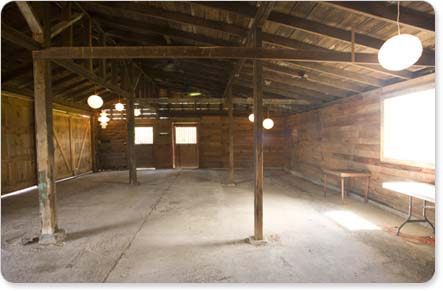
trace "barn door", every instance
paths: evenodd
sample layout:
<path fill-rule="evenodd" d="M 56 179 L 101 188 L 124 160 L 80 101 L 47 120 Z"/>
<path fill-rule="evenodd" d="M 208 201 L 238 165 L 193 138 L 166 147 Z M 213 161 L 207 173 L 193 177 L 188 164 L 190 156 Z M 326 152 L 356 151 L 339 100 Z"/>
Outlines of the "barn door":
<path fill-rule="evenodd" d="M 174 125 L 174 167 L 177 168 L 198 168 L 199 166 L 198 136 L 198 129 L 196 125 Z"/>

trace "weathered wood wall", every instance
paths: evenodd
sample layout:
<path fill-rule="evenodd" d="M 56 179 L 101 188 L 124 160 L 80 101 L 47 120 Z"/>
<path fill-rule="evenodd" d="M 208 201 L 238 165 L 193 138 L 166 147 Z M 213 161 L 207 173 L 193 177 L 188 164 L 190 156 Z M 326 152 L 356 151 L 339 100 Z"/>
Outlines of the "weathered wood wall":
<path fill-rule="evenodd" d="M 35 145 L 34 114 L 33 101 L 30 97 L 2 93 L 2 193 L 6 193 L 28 187 L 36 184 L 36 164 Z M 91 146 L 90 117 L 84 116 L 70 112 L 63 112 L 59 110 L 54 110 L 54 138 L 56 178 L 60 179 L 86 172 L 91 170 Z"/>
<path fill-rule="evenodd" d="M 435 182 L 435 170 L 423 168 L 380 162 L 380 150 L 381 90 L 377 90 L 350 98 L 344 101 L 319 109 L 291 116 L 287 119 L 287 128 L 289 135 L 289 158 L 290 164 L 289 169 L 305 177 L 318 181 L 322 180 L 321 167 L 330 168 L 366 169 L 372 173 L 370 185 L 369 197 L 386 205 L 402 211 L 407 211 L 407 197 L 403 195 L 384 189 L 382 183 L 388 181 L 399 181 L 410 180 L 431 183 Z M 365 192 L 365 180 L 354 179 L 351 183 L 350 191 L 361 194 Z M 334 182 L 338 186 L 338 179 L 329 178 L 329 182 Z"/>
<path fill-rule="evenodd" d="M 155 120 L 141 119 L 136 120 L 136 125 L 154 125 L 154 141 L 153 154 L 156 168 L 172 168 L 172 122 L 199 122 L 199 168 L 228 168 L 228 117 L 216 116 L 205 116 L 200 118 L 191 118 Z M 107 128 L 99 131 L 99 155 L 101 164 L 104 169 L 127 169 L 126 148 L 127 139 L 126 120 L 112 120 Z M 264 132 L 264 151 L 265 167 L 275 167 L 284 168 L 286 156 L 285 118 L 274 118 L 275 125 L 273 129 Z M 253 167 L 253 124 L 245 117 L 235 117 L 234 133 L 235 167 L 244 168 Z"/>

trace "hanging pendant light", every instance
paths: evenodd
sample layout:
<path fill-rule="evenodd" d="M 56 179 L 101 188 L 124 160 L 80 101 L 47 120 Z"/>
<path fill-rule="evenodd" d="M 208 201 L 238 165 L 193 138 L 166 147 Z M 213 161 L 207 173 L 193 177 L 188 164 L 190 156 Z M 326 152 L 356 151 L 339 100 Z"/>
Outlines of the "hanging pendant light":
<path fill-rule="evenodd" d="M 269 108 L 268 106 L 267 113 L 267 118 L 263 120 L 262 124 L 264 128 L 268 130 L 273 128 L 274 124 L 273 120 L 270 118 L 269 117 Z"/>
<path fill-rule="evenodd" d="M 378 55 L 378 60 L 381 65 L 386 69 L 392 71 L 398 71 L 403 70 L 411 66 L 416 63 L 421 56 L 423 51 L 423 47 L 420 39 L 413 35 L 407 34 L 401 34 L 400 31 L 399 17 L 400 15 L 400 1 L 398 1 L 397 6 L 397 26 L 398 34 L 395 36 L 390 38 L 383 44 L 379 50 Z"/>
<path fill-rule="evenodd" d="M 100 121 L 102 123 L 106 123 L 110 121 L 110 118 L 106 115 L 108 115 L 105 110 L 102 110 L 100 114 L 100 118 L 99 116 L 98 121 Z"/>
<path fill-rule="evenodd" d="M 135 108 L 134 111 L 134 116 L 137 117 L 141 115 L 141 109 L 139 108 Z"/>
<path fill-rule="evenodd" d="M 252 112 L 248 117 L 248 118 L 250 122 L 254 122 L 254 115 Z"/>
<path fill-rule="evenodd" d="M 92 95 L 87 98 L 87 102 L 90 107 L 94 109 L 98 109 L 103 105 L 103 101 L 102 97 L 99 96 L 95 94 Z"/>
<path fill-rule="evenodd" d="M 102 129 L 106 129 L 107 125 L 107 123 L 100 123 Z"/>
<path fill-rule="evenodd" d="M 119 102 L 114 105 L 115 110 L 119 111 L 119 112 L 123 111 L 125 107 L 124 104 L 123 105 L 120 101 L 120 97 L 119 95 L 118 101 Z"/>

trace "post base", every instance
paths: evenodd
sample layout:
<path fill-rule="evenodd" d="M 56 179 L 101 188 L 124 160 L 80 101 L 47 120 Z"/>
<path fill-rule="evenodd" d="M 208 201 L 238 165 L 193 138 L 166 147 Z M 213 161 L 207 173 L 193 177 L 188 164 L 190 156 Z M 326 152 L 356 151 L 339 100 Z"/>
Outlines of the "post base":
<path fill-rule="evenodd" d="M 63 243 L 66 237 L 66 233 L 65 230 L 61 229 L 58 229 L 57 231 L 52 234 L 41 234 L 39 238 L 39 244 L 44 245 L 63 245 Z"/>
<path fill-rule="evenodd" d="M 268 241 L 264 239 L 262 240 L 256 240 L 253 236 L 246 238 L 246 242 L 252 245 L 257 246 L 264 246 L 268 244 Z"/>

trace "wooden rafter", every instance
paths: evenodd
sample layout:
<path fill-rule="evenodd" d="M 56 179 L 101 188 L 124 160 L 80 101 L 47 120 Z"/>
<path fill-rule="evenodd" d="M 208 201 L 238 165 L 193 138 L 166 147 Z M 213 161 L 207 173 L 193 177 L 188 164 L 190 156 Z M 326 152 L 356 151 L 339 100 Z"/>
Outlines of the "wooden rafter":
<path fill-rule="evenodd" d="M 28 1 L 16 1 L 16 3 L 21 13 L 25 19 L 31 31 L 32 31 L 33 37 L 37 42 L 42 43 L 43 43 L 43 27 L 35 11 Z"/>

